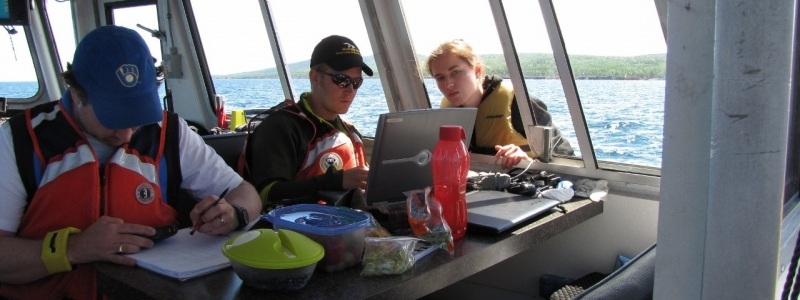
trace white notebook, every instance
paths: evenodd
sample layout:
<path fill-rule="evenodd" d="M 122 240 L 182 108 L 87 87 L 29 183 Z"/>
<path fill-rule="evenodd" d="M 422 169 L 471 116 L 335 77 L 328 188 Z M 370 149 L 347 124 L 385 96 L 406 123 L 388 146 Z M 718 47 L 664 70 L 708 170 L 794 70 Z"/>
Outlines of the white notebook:
<path fill-rule="evenodd" d="M 193 235 L 189 234 L 191 228 L 180 229 L 173 237 L 157 242 L 151 249 L 144 249 L 137 253 L 127 255 L 137 260 L 137 265 L 142 268 L 183 281 L 229 267 L 231 262 L 222 254 L 221 247 L 229 236 L 213 236 L 197 232 Z M 231 237 L 238 232 L 232 232 Z"/>

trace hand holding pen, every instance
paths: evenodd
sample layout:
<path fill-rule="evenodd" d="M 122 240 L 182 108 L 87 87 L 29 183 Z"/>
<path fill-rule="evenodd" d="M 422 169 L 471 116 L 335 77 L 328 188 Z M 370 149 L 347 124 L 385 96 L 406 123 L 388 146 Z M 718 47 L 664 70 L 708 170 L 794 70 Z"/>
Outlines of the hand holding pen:
<path fill-rule="evenodd" d="M 208 209 L 208 208 L 200 213 L 199 214 L 198 221 L 193 224 L 193 228 L 190 232 L 190 235 L 194 235 L 195 231 L 197 230 L 205 223 L 202 218 L 203 214 L 205 214 Z M 226 188 L 219 196 L 218 198 L 209 208 L 213 207 L 219 204 L 220 202 L 225 196 L 229 190 L 229 188 Z M 224 224 L 225 222 L 220 215 L 219 219 L 221 224 Z"/>

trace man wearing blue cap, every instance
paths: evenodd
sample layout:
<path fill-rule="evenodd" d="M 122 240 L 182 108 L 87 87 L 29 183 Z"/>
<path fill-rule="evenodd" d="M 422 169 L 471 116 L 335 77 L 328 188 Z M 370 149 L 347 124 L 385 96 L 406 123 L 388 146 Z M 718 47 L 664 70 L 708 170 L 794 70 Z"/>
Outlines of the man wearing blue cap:
<path fill-rule="evenodd" d="M 152 236 L 158 227 L 191 222 L 201 232 L 208 234 L 225 234 L 244 227 L 261 212 L 261 203 L 254 188 L 239 176 L 176 115 L 162 110 L 158 94 L 161 70 L 156 68 L 148 48 L 139 34 L 125 27 L 103 26 L 87 34 L 78 45 L 72 62 L 63 76 L 69 87 L 60 100 L 36 106 L 11 119 L 0 128 L 0 161 L 7 162 L 0 169 L 0 260 L 0 298 L 23 299 L 93 299 L 98 295 L 92 262 L 104 261 L 133 266 L 136 261 L 124 255 L 152 247 L 154 242 L 144 236 Z M 182 188 L 201 201 L 184 210 L 177 199 Z M 216 197 L 229 187 L 231 191 L 218 203 Z"/>
<path fill-rule="evenodd" d="M 364 63 L 359 49 L 354 42 L 346 37 L 334 35 L 321 39 L 311 54 L 309 77 L 311 91 L 301 94 L 298 103 L 289 100 L 285 106 L 270 114 L 252 133 L 246 155 L 250 178 L 266 205 L 294 203 L 298 199 L 312 200 L 320 190 L 352 190 L 365 188 L 368 174 L 366 159 L 360 133 L 350 124 L 341 119 L 339 115 L 347 113 L 363 80 L 362 72 L 372 77 L 372 69 Z"/>

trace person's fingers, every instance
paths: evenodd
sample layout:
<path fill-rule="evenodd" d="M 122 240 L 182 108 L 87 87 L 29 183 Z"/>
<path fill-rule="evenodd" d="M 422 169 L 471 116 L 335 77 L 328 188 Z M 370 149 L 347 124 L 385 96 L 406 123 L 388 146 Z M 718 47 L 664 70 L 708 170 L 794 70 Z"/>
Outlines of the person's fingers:
<path fill-rule="evenodd" d="M 120 243 L 113 251 L 113 252 L 108 254 L 106 258 L 107 261 L 118 264 L 130 266 L 134 266 L 136 263 L 135 259 L 125 256 L 125 254 L 135 253 L 139 252 L 142 248 L 132 244 Z"/>
<path fill-rule="evenodd" d="M 122 224 L 125 222 L 121 219 L 108 216 L 101 216 L 96 222 L 96 223 L 107 224 Z"/>
<path fill-rule="evenodd" d="M 236 225 L 235 219 L 236 221 L 235 211 L 229 203 L 225 203 L 222 205 L 218 205 L 208 209 L 207 211 L 200 216 L 201 225 L 197 226 L 197 231 L 211 235 L 217 235 L 226 234 L 235 229 Z"/>
<path fill-rule="evenodd" d="M 122 234 L 126 234 L 144 236 L 150 236 L 155 234 L 156 232 L 155 228 L 148 226 L 137 224 L 127 223 L 123 223 L 125 224 L 120 224 L 115 226 L 116 228 L 116 232 Z"/>
<path fill-rule="evenodd" d="M 504 169 L 509 169 L 515 166 L 517 164 L 514 162 L 516 158 L 507 156 L 505 160 L 504 161 Z"/>
<path fill-rule="evenodd" d="M 359 166 L 345 170 L 343 177 L 342 187 L 347 190 L 355 188 L 366 188 L 366 184 L 368 180 L 369 170 L 366 166 Z"/>

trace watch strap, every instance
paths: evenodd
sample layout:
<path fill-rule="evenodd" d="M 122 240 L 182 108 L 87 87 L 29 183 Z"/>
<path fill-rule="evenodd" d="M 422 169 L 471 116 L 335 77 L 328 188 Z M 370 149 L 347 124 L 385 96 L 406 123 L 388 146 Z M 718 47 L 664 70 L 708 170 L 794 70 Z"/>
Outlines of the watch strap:
<path fill-rule="evenodd" d="M 235 210 L 238 223 L 236 230 L 242 230 L 248 225 L 249 221 L 249 214 L 247 210 L 243 207 L 238 205 L 232 204 L 231 205 Z"/>

